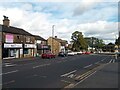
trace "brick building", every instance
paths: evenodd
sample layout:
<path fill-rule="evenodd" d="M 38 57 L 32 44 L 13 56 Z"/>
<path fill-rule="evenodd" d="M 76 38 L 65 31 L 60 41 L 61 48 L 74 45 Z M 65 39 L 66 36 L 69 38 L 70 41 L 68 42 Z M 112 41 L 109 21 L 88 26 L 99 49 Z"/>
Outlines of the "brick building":
<path fill-rule="evenodd" d="M 68 44 L 66 40 L 64 40 L 57 38 L 57 36 L 54 37 L 56 38 L 50 37 L 49 37 L 47 41 L 49 43 L 47 44 L 51 46 L 51 52 L 57 55 L 59 52 L 65 52 L 67 44 Z"/>
<path fill-rule="evenodd" d="M 36 53 L 35 51 L 36 47 L 35 43 L 35 39 L 34 35 L 31 34 L 23 29 L 15 27 L 10 26 L 9 23 L 10 25 L 10 19 L 9 21 L 8 17 L 4 16 L 3 25 L 0 25 L 1 29 L 0 33 L 3 35 L 1 35 L 2 37 L 2 58 L 17 58 L 30 57 L 34 57 Z"/>

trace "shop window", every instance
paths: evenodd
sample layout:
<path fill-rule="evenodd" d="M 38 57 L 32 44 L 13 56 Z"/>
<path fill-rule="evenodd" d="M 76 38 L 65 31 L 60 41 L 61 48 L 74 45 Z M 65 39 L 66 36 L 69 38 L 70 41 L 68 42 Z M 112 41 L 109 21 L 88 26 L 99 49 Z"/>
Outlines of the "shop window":
<path fill-rule="evenodd" d="M 20 36 L 17 36 L 17 39 L 20 39 Z"/>
<path fill-rule="evenodd" d="M 26 42 L 30 42 L 30 37 L 26 37 Z"/>
<path fill-rule="evenodd" d="M 24 49 L 24 54 L 29 54 L 29 50 L 28 49 Z"/>

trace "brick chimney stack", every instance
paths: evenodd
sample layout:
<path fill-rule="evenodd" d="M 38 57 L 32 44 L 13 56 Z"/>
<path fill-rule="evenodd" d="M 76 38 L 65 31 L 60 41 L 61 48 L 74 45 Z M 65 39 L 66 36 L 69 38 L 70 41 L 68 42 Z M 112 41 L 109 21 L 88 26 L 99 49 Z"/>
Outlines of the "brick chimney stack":
<path fill-rule="evenodd" d="M 57 36 L 54 37 L 57 38 Z"/>
<path fill-rule="evenodd" d="M 2 16 L 4 17 L 3 21 L 3 25 L 9 27 L 10 21 L 7 16 Z"/>

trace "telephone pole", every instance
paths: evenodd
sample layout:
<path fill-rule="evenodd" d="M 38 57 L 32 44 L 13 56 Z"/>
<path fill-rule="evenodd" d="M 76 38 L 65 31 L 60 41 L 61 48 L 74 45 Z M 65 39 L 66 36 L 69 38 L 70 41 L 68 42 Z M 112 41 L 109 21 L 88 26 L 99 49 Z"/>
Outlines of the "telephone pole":
<path fill-rule="evenodd" d="M 54 35 L 54 29 L 55 25 L 52 25 L 52 43 L 51 50 L 53 54 L 54 52 L 54 46 L 52 45 L 54 45 L 53 41 Z"/>

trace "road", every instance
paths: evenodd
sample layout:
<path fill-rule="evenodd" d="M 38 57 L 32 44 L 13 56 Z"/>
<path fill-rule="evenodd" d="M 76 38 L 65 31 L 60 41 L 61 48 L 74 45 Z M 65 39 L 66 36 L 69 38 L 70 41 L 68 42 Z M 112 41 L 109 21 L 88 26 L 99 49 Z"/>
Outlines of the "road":
<path fill-rule="evenodd" d="M 117 59 L 116 61 L 113 56 L 107 55 L 76 55 L 74 56 L 61 57 L 57 57 L 54 59 L 42 59 L 38 57 L 37 59 L 21 61 L 12 61 L 6 60 L 8 61 L 3 61 L 2 68 L 2 72 L 0 75 L 2 75 L 2 84 L 0 84 L 4 88 L 69 88 L 73 87 L 72 88 L 76 87 L 79 88 L 79 84 L 78 83 L 85 80 L 87 81 L 88 76 L 89 78 L 100 70 L 104 67 L 112 63 L 117 63 Z M 116 84 L 112 87 L 117 88 Z M 101 88 L 103 87 L 105 86 L 101 86 Z M 97 81 L 99 79 L 98 77 Z M 82 88 L 81 86 L 80 88 Z M 84 85 L 83 86 L 84 88 Z"/>

